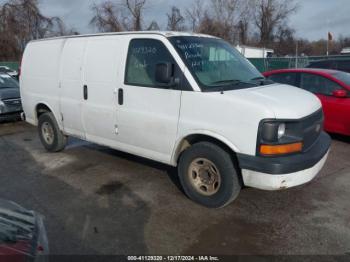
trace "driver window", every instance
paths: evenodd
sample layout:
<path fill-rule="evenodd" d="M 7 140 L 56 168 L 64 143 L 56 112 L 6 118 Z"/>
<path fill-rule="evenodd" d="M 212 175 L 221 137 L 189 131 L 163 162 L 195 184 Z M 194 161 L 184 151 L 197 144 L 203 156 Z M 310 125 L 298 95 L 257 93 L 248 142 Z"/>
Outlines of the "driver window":
<path fill-rule="evenodd" d="M 151 87 L 159 87 L 161 86 L 155 79 L 156 64 L 160 63 L 169 63 L 176 64 L 173 58 L 167 49 L 164 44 L 157 40 L 151 39 L 135 39 L 130 42 L 126 70 L 125 84 L 138 86 Z"/>

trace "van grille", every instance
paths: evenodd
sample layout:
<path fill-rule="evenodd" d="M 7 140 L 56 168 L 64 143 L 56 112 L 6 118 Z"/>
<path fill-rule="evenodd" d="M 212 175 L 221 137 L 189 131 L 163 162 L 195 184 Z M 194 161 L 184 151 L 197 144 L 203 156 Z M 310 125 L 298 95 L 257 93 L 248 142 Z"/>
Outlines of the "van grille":
<path fill-rule="evenodd" d="M 21 99 L 19 98 L 15 98 L 13 99 L 9 99 L 3 100 L 4 104 L 7 106 L 21 106 Z"/>
<path fill-rule="evenodd" d="M 315 113 L 303 119 L 301 123 L 302 125 L 303 134 L 304 142 L 304 151 L 308 151 L 317 140 L 323 130 L 324 124 L 324 117 L 322 109 Z"/>

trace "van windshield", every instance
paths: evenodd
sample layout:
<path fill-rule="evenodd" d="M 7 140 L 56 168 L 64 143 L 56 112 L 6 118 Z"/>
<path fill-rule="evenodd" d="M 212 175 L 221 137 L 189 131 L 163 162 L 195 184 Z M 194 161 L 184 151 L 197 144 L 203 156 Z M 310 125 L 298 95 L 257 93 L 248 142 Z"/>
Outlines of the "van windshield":
<path fill-rule="evenodd" d="M 181 36 L 168 38 L 182 58 L 204 92 L 205 91 L 230 90 L 254 87 L 258 85 L 257 83 L 261 84 L 264 78 L 258 70 L 232 46 L 226 42 L 220 39 L 204 37 Z"/>

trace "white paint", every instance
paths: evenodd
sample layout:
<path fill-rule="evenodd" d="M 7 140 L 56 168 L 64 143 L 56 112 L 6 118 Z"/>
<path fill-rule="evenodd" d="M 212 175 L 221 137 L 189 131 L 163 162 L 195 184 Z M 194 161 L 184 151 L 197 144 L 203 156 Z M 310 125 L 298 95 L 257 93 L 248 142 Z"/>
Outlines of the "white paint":
<path fill-rule="evenodd" d="M 309 182 L 313 180 L 318 174 L 323 167 L 328 157 L 329 151 L 316 165 L 308 169 L 293 173 L 280 175 L 274 175 L 257 172 L 243 169 L 242 172 L 244 184 L 249 187 L 252 187 L 264 190 L 274 191 L 275 190 L 280 190 L 298 186 Z"/>
<path fill-rule="evenodd" d="M 249 155 L 255 155 L 258 126 L 261 120 L 268 118 L 298 119 L 309 115 L 320 109 L 321 104 L 315 96 L 297 88 L 283 85 L 273 85 L 233 91 L 208 93 L 202 92 L 194 78 L 174 48 L 168 40 L 168 36 L 188 35 L 206 37 L 210 36 L 182 33 L 163 32 L 149 33 L 123 33 L 59 38 L 35 41 L 28 44 L 23 57 L 20 83 L 24 110 L 29 123 L 37 125 L 36 106 L 40 103 L 47 105 L 54 114 L 62 131 L 66 134 L 170 165 L 177 166 L 178 148 L 187 136 L 195 134 L 206 135 L 220 140 L 234 151 Z M 126 60 L 130 41 L 136 38 L 154 39 L 162 42 L 171 54 L 193 89 L 193 92 L 184 92 L 177 90 L 153 88 L 125 85 L 124 80 Z M 124 89 L 124 105 L 118 105 L 118 88 Z M 88 100 L 83 99 L 83 85 L 88 85 Z"/>

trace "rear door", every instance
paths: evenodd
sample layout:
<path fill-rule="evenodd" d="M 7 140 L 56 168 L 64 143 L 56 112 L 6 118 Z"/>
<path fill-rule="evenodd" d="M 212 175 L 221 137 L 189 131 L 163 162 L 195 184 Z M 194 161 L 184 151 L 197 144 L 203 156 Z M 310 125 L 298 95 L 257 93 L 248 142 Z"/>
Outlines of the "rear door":
<path fill-rule="evenodd" d="M 325 129 L 330 132 L 340 133 L 349 132 L 349 127 L 346 126 L 348 125 L 349 107 L 348 98 L 338 98 L 333 96 L 333 92 L 336 90 L 343 89 L 340 85 L 329 79 L 322 76 L 308 73 L 301 73 L 300 78 L 300 87 L 317 95 L 322 103 L 325 116 Z"/>
<path fill-rule="evenodd" d="M 82 69 L 86 46 L 86 39 L 82 38 L 75 38 L 67 40 L 64 46 L 61 59 L 60 88 L 60 110 L 63 121 L 63 128 L 66 133 L 72 135 L 82 138 L 85 138 L 85 134 L 82 119 L 82 112 L 83 94 L 82 90 L 83 82 L 83 71 Z"/>
<path fill-rule="evenodd" d="M 169 163 L 176 139 L 179 117 L 182 92 L 178 86 L 171 88 L 158 83 L 155 79 L 155 69 L 157 63 L 169 63 L 173 65 L 173 74 L 175 78 L 179 78 L 182 73 L 178 65 L 167 47 L 161 40 L 145 38 L 131 39 L 128 48 L 128 53 L 126 59 L 125 74 L 125 78 L 120 84 L 121 88 L 118 91 L 119 99 L 118 103 L 117 118 L 118 140 L 129 152 L 144 156 L 162 162 Z"/>

